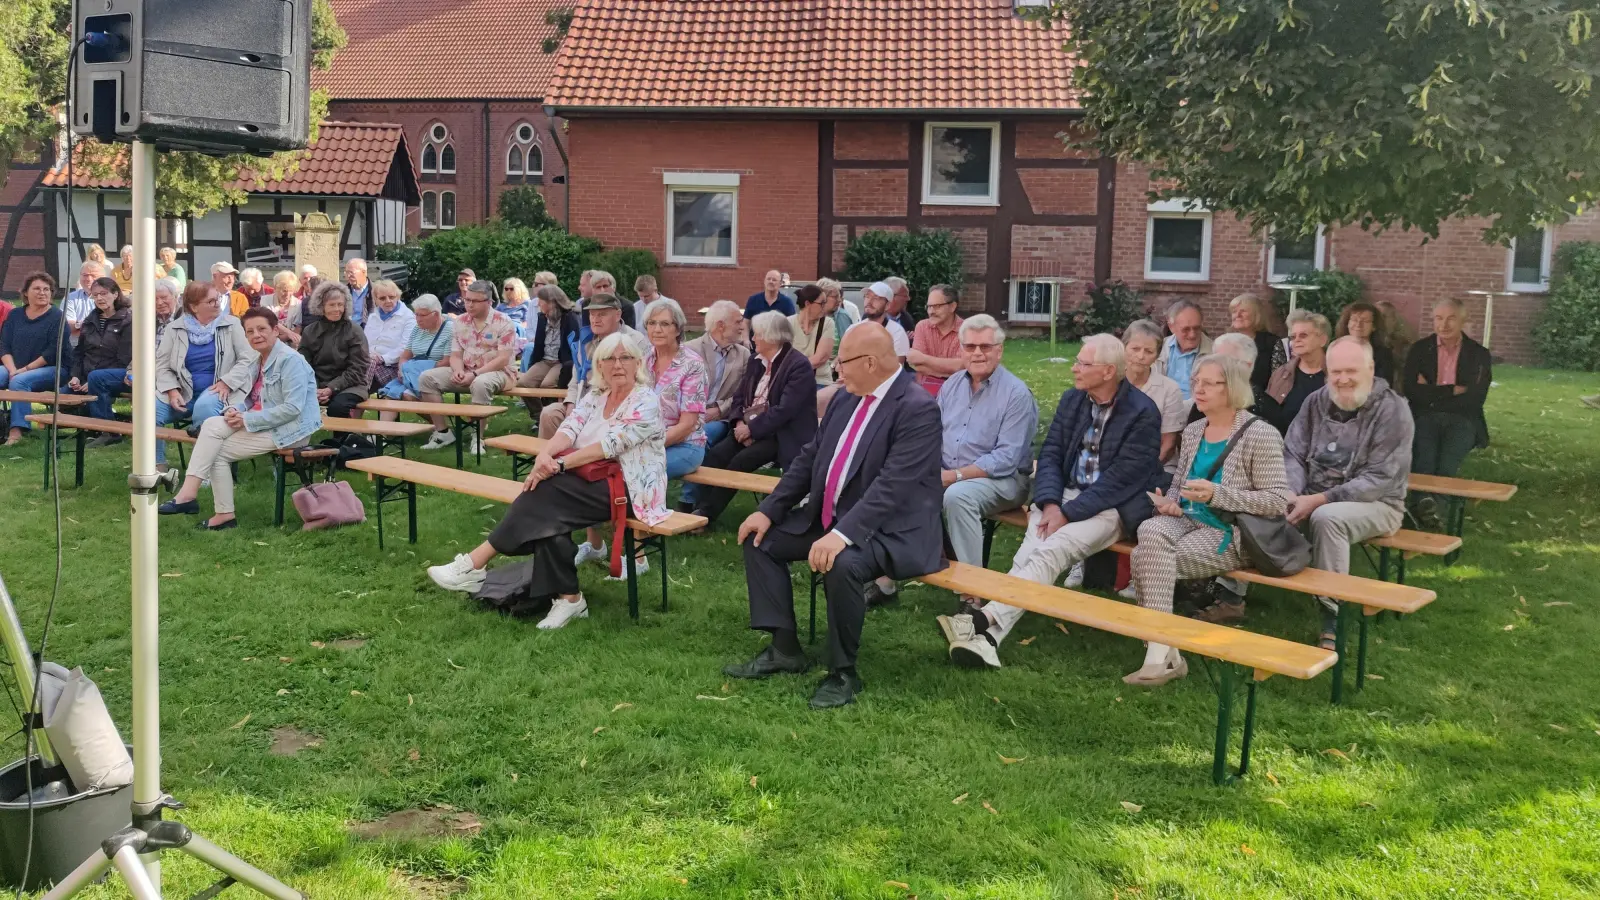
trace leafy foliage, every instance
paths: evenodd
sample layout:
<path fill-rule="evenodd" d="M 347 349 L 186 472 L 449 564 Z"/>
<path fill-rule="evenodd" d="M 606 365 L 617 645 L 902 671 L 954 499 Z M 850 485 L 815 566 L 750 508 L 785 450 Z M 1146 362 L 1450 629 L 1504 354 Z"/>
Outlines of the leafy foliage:
<path fill-rule="evenodd" d="M 861 233 L 845 250 L 843 278 L 854 281 L 876 281 L 893 275 L 906 279 L 911 295 L 910 308 L 918 319 L 924 315 L 926 296 L 932 285 L 944 283 L 960 288 L 963 279 L 961 247 L 950 231 L 932 230 L 913 232 L 876 231 Z"/>
<path fill-rule="evenodd" d="M 543 40 L 541 44 L 542 53 L 551 54 L 557 52 L 569 31 L 575 14 L 575 9 L 569 6 L 551 10 L 545 14 L 545 23 L 555 27 L 554 35 Z"/>
<path fill-rule="evenodd" d="M 636 278 L 641 275 L 659 276 L 659 264 L 656 255 L 649 250 L 620 248 L 615 250 L 597 251 L 586 256 L 582 263 L 582 269 L 593 269 L 607 271 L 616 278 L 619 295 L 636 299 L 633 287 Z"/>
<path fill-rule="evenodd" d="M 523 185 L 503 191 L 498 200 L 498 214 L 501 222 L 508 226 L 540 229 L 561 228 L 561 224 L 548 213 L 544 197 L 537 187 L 532 185 Z"/>
<path fill-rule="evenodd" d="M 1249 215 L 1256 226 L 1304 231 L 1321 224 L 1404 225 L 1436 235 L 1439 221 L 1459 214 L 1496 217 L 1490 236 L 1501 239 L 1565 217 L 1574 204 L 1592 204 L 1600 193 L 1600 106 L 1592 81 L 1600 66 L 1592 0 L 1266 0 L 1139 2 L 1127 0 L 1053 0 L 1040 18 L 1065 26 L 1066 48 L 1083 67 L 1072 70 L 1099 150 L 1153 165 L 1162 196 L 1187 196 Z"/>
<path fill-rule="evenodd" d="M 1315 286 L 1317 290 L 1297 293 L 1296 307 L 1320 313 L 1328 318 L 1331 323 L 1336 323 L 1344 307 L 1365 297 L 1366 287 L 1362 279 L 1357 275 L 1334 269 L 1327 269 L 1296 274 L 1287 279 L 1287 283 Z M 1289 293 L 1284 289 L 1274 291 L 1274 304 L 1280 321 L 1288 314 Z"/>
<path fill-rule="evenodd" d="M 1064 311 L 1058 324 L 1058 333 L 1066 340 L 1077 340 L 1092 334 L 1110 333 L 1120 337 L 1129 324 L 1150 314 L 1141 292 L 1119 280 L 1103 284 L 1091 286 L 1085 293 L 1083 301 Z"/>
<path fill-rule="evenodd" d="M 1534 345 L 1547 364 L 1554 367 L 1587 371 L 1600 370 L 1600 242 L 1566 242 L 1557 251 L 1550 294 L 1532 333 Z"/>
<path fill-rule="evenodd" d="M 480 277 L 499 283 L 510 276 L 528 280 L 539 270 L 553 271 L 567 289 L 574 290 L 588 260 L 602 249 L 598 241 L 556 229 L 538 229 L 502 226 L 467 226 L 439 232 L 420 242 L 400 247 L 384 247 L 379 258 L 405 260 L 411 269 L 409 289 L 417 294 L 431 292 L 441 296 L 454 291 L 457 273 L 463 268 L 470 268 Z"/>
<path fill-rule="evenodd" d="M 53 140 L 57 127 L 55 110 L 66 98 L 66 71 L 71 29 L 71 3 L 66 0 L 8 0 L 0 6 L 0 170 L 24 147 Z M 240 179 L 254 178 L 258 183 L 283 178 L 297 167 L 304 151 L 287 151 L 264 158 L 241 154 L 213 157 L 191 152 L 161 154 L 156 162 L 156 204 L 160 215 L 202 214 L 209 210 L 245 201 L 246 191 L 229 186 Z M 348 39 L 336 21 L 330 0 L 314 0 L 312 11 L 312 68 L 325 70 Z M 128 175 L 128 157 L 121 145 L 109 146 L 86 140 L 73 142 L 80 149 L 74 160 L 88 172 L 99 176 Z M 327 113 L 327 96 L 315 90 L 310 101 L 311 140 L 315 141 L 319 124 Z"/>

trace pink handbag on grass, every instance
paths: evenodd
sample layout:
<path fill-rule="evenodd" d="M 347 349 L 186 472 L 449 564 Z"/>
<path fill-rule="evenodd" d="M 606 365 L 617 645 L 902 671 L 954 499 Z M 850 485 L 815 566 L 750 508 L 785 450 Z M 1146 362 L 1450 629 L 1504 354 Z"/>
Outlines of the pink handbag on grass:
<path fill-rule="evenodd" d="M 293 503 L 304 524 L 302 529 L 307 531 L 324 529 L 343 525 L 364 523 L 366 518 L 363 504 L 347 481 L 334 481 L 313 484 L 296 490 L 292 495 Z"/>

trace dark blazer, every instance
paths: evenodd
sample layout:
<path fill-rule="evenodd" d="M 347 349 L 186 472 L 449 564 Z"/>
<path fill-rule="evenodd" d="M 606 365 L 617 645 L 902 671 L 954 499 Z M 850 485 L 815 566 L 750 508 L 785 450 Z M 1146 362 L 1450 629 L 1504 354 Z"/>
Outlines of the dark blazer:
<path fill-rule="evenodd" d="M 778 445 L 776 464 L 785 470 L 817 432 L 815 376 L 808 358 L 787 343 L 773 359 L 774 374 L 768 389 L 768 410 L 748 424 L 753 439 L 776 438 Z M 765 371 L 765 363 L 752 353 L 739 388 L 730 403 L 726 419 L 731 425 L 744 418 L 744 409 L 753 402 L 757 387 Z"/>
<path fill-rule="evenodd" d="M 900 580 L 944 569 L 941 511 L 944 492 L 940 478 L 942 435 L 941 417 L 936 400 L 917 384 L 914 373 L 901 372 L 857 440 L 857 447 L 834 510 L 834 527 L 854 544 L 873 553 L 889 576 Z M 822 501 L 835 451 L 862 398 L 841 391 L 828 406 L 817 435 L 786 470 L 777 487 L 758 507 L 780 530 L 801 535 L 820 524 Z M 795 508 L 802 498 L 810 498 L 803 507 Z"/>
<path fill-rule="evenodd" d="M 570 342 L 581 326 L 579 314 L 575 310 L 562 312 L 560 318 L 560 333 L 558 357 L 561 365 L 558 386 L 564 388 L 569 385 L 573 372 L 572 348 Z M 544 348 L 549 321 L 544 315 L 536 315 L 537 322 L 528 345 L 531 350 L 530 362 L 537 362 L 543 358 Z"/>
<path fill-rule="evenodd" d="M 1275 367 L 1273 363 L 1275 349 L 1281 344 L 1278 336 L 1269 331 L 1259 330 L 1253 336 L 1257 354 L 1250 378 L 1251 386 L 1258 396 L 1266 391 L 1268 382 Z"/>
<path fill-rule="evenodd" d="M 318 388 L 329 388 L 336 394 L 343 392 L 355 393 L 364 398 L 368 395 L 369 352 L 364 333 L 350 318 L 344 317 L 334 323 L 319 317 L 304 326 L 299 352 L 314 369 Z"/>
<path fill-rule="evenodd" d="M 89 373 L 101 369 L 126 369 L 131 365 L 133 349 L 133 327 L 131 310 L 120 306 L 115 308 L 111 316 L 105 318 L 97 307 L 85 320 L 73 359 L 71 376 L 85 382 Z"/>
<path fill-rule="evenodd" d="M 1492 360 L 1488 350 L 1466 335 L 1462 335 L 1462 345 L 1457 362 L 1456 384 L 1466 387 L 1464 394 L 1456 395 L 1452 385 L 1436 386 L 1438 342 L 1435 334 L 1413 343 L 1408 353 L 1402 377 L 1403 392 L 1409 401 L 1414 418 L 1433 412 L 1447 412 L 1463 416 L 1473 421 L 1476 433 L 1476 447 L 1488 447 L 1489 437 L 1484 411 L 1484 406 L 1492 377 Z"/>
<path fill-rule="evenodd" d="M 1125 380 L 1120 383 L 1109 419 L 1100 440 L 1100 473 L 1095 483 L 1061 508 L 1068 521 L 1083 521 L 1109 509 L 1116 509 L 1127 534 L 1133 534 L 1141 522 L 1153 515 L 1153 507 L 1145 492 L 1162 488 L 1166 479 L 1159 456 L 1161 437 L 1161 416 L 1158 408 L 1144 393 Z M 1052 504 L 1060 506 L 1065 488 L 1072 482 L 1072 471 L 1092 420 L 1093 400 L 1082 390 L 1070 389 L 1062 395 L 1039 454 L 1033 492 L 1033 503 L 1040 508 Z"/>

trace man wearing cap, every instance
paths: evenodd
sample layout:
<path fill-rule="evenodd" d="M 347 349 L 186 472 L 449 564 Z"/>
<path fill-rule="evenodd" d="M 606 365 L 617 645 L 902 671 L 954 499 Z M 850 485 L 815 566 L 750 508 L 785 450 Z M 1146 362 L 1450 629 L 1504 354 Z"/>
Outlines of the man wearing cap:
<path fill-rule="evenodd" d="M 509 318 L 492 306 L 493 286 L 489 281 L 476 280 L 462 292 L 466 312 L 453 323 L 452 347 L 447 366 L 430 369 L 419 378 L 419 386 L 422 402 L 440 403 L 444 391 L 470 391 L 473 404 L 486 405 L 511 381 L 507 370 L 513 358 L 516 338 L 514 325 Z M 435 432 L 422 449 L 439 449 L 455 442 L 444 416 L 434 416 L 433 420 Z M 474 453 L 478 452 L 475 439 Z"/>
<path fill-rule="evenodd" d="M 458 273 L 457 282 L 458 290 L 445 296 L 441 302 L 443 312 L 452 318 L 456 318 L 466 313 L 463 297 L 470 285 L 477 281 L 477 277 L 471 268 L 464 268 Z"/>
<path fill-rule="evenodd" d="M 345 262 L 343 272 L 345 282 L 351 292 L 350 319 L 358 326 L 362 326 L 366 314 L 372 306 L 371 287 L 368 277 L 368 266 L 362 258 L 352 258 Z"/>
<path fill-rule="evenodd" d="M 622 322 L 623 300 L 608 291 L 592 294 L 588 302 L 589 322 L 568 339 L 573 363 L 573 373 L 563 402 L 551 404 L 543 408 L 539 417 L 539 437 L 547 440 L 553 438 L 568 414 L 587 393 L 590 388 L 589 375 L 594 363 L 591 353 L 600 340 L 618 331 L 630 335 L 644 347 L 644 337 Z"/>
<path fill-rule="evenodd" d="M 880 324 L 887 330 L 893 343 L 895 353 L 904 365 L 910 351 L 910 340 L 905 330 L 896 319 L 887 313 L 894 293 L 893 288 L 886 282 L 880 281 L 874 283 L 865 289 L 862 294 L 864 307 L 863 322 L 870 321 Z"/>
<path fill-rule="evenodd" d="M 249 301 L 245 294 L 234 289 L 237 279 L 238 270 L 228 261 L 220 261 L 210 266 L 211 281 L 219 296 L 229 298 L 229 313 L 237 318 L 249 309 Z"/>

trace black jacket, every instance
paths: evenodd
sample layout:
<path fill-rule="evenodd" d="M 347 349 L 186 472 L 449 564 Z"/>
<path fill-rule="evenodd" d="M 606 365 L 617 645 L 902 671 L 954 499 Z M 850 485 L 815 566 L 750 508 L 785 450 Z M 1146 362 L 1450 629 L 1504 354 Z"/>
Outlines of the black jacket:
<path fill-rule="evenodd" d="M 89 373 L 101 369 L 126 369 L 131 365 L 133 349 L 133 326 L 131 309 L 117 306 L 109 317 L 103 316 L 98 308 L 94 309 L 85 320 L 73 358 L 71 376 L 82 382 L 86 381 Z"/>
<path fill-rule="evenodd" d="M 896 579 L 912 578 L 945 569 L 941 516 L 944 492 L 940 477 L 942 440 L 941 415 L 936 400 L 917 384 L 915 374 L 901 371 L 857 439 L 857 446 L 841 487 L 831 526 L 874 557 L 885 573 Z M 815 440 L 808 443 L 785 472 L 775 491 L 758 506 L 781 531 L 800 535 L 819 525 L 827 477 L 836 449 L 862 398 L 841 391 L 828 406 Z M 796 508 L 805 497 L 811 498 L 803 507 Z M 804 363 L 804 354 L 793 354 Z"/>
<path fill-rule="evenodd" d="M 369 351 L 363 331 L 348 316 L 335 321 L 318 318 L 304 325 L 299 353 L 311 366 L 314 371 L 318 388 L 329 388 L 336 394 L 343 392 L 355 393 L 365 398 L 368 394 Z"/>
<path fill-rule="evenodd" d="M 769 384 L 767 410 L 748 424 L 753 439 L 776 438 L 778 443 L 776 464 L 787 472 L 791 462 L 817 434 L 815 375 L 808 358 L 787 343 L 773 359 L 774 374 Z M 752 403 L 758 385 L 766 368 L 760 356 L 752 355 L 740 385 L 729 406 L 726 417 L 731 426 L 744 418 L 744 408 Z"/>
<path fill-rule="evenodd" d="M 572 350 L 569 342 L 572 337 L 581 327 L 579 314 L 575 311 L 563 311 L 560 318 L 559 360 L 561 365 L 558 386 L 564 388 L 569 385 L 573 372 Z M 543 359 L 545 341 L 549 322 L 548 318 L 542 315 L 536 315 L 537 320 L 529 344 L 532 349 L 530 361 L 535 363 Z"/>
<path fill-rule="evenodd" d="M 1488 447 L 1489 437 L 1484 411 L 1484 406 L 1492 378 L 1492 361 L 1488 349 L 1464 334 L 1457 364 L 1455 384 L 1466 388 L 1464 393 L 1456 395 L 1453 385 L 1437 385 L 1438 340 L 1435 334 L 1413 343 L 1408 353 L 1401 381 L 1415 419 L 1432 412 L 1446 412 L 1463 416 L 1473 421 L 1476 433 L 1476 447 Z"/>
<path fill-rule="evenodd" d="M 1134 534 L 1139 524 L 1153 514 L 1153 507 L 1145 492 L 1162 488 L 1167 480 L 1159 456 L 1161 437 L 1161 419 L 1159 409 L 1145 394 L 1125 380 L 1120 383 L 1100 444 L 1100 474 L 1092 485 L 1063 506 L 1061 501 L 1066 487 L 1072 483 L 1072 472 L 1091 424 L 1094 402 L 1084 390 L 1068 389 L 1061 398 L 1038 456 L 1032 502 L 1041 508 L 1049 503 L 1059 506 L 1069 522 L 1086 520 L 1108 509 L 1116 509 L 1126 534 Z"/>

